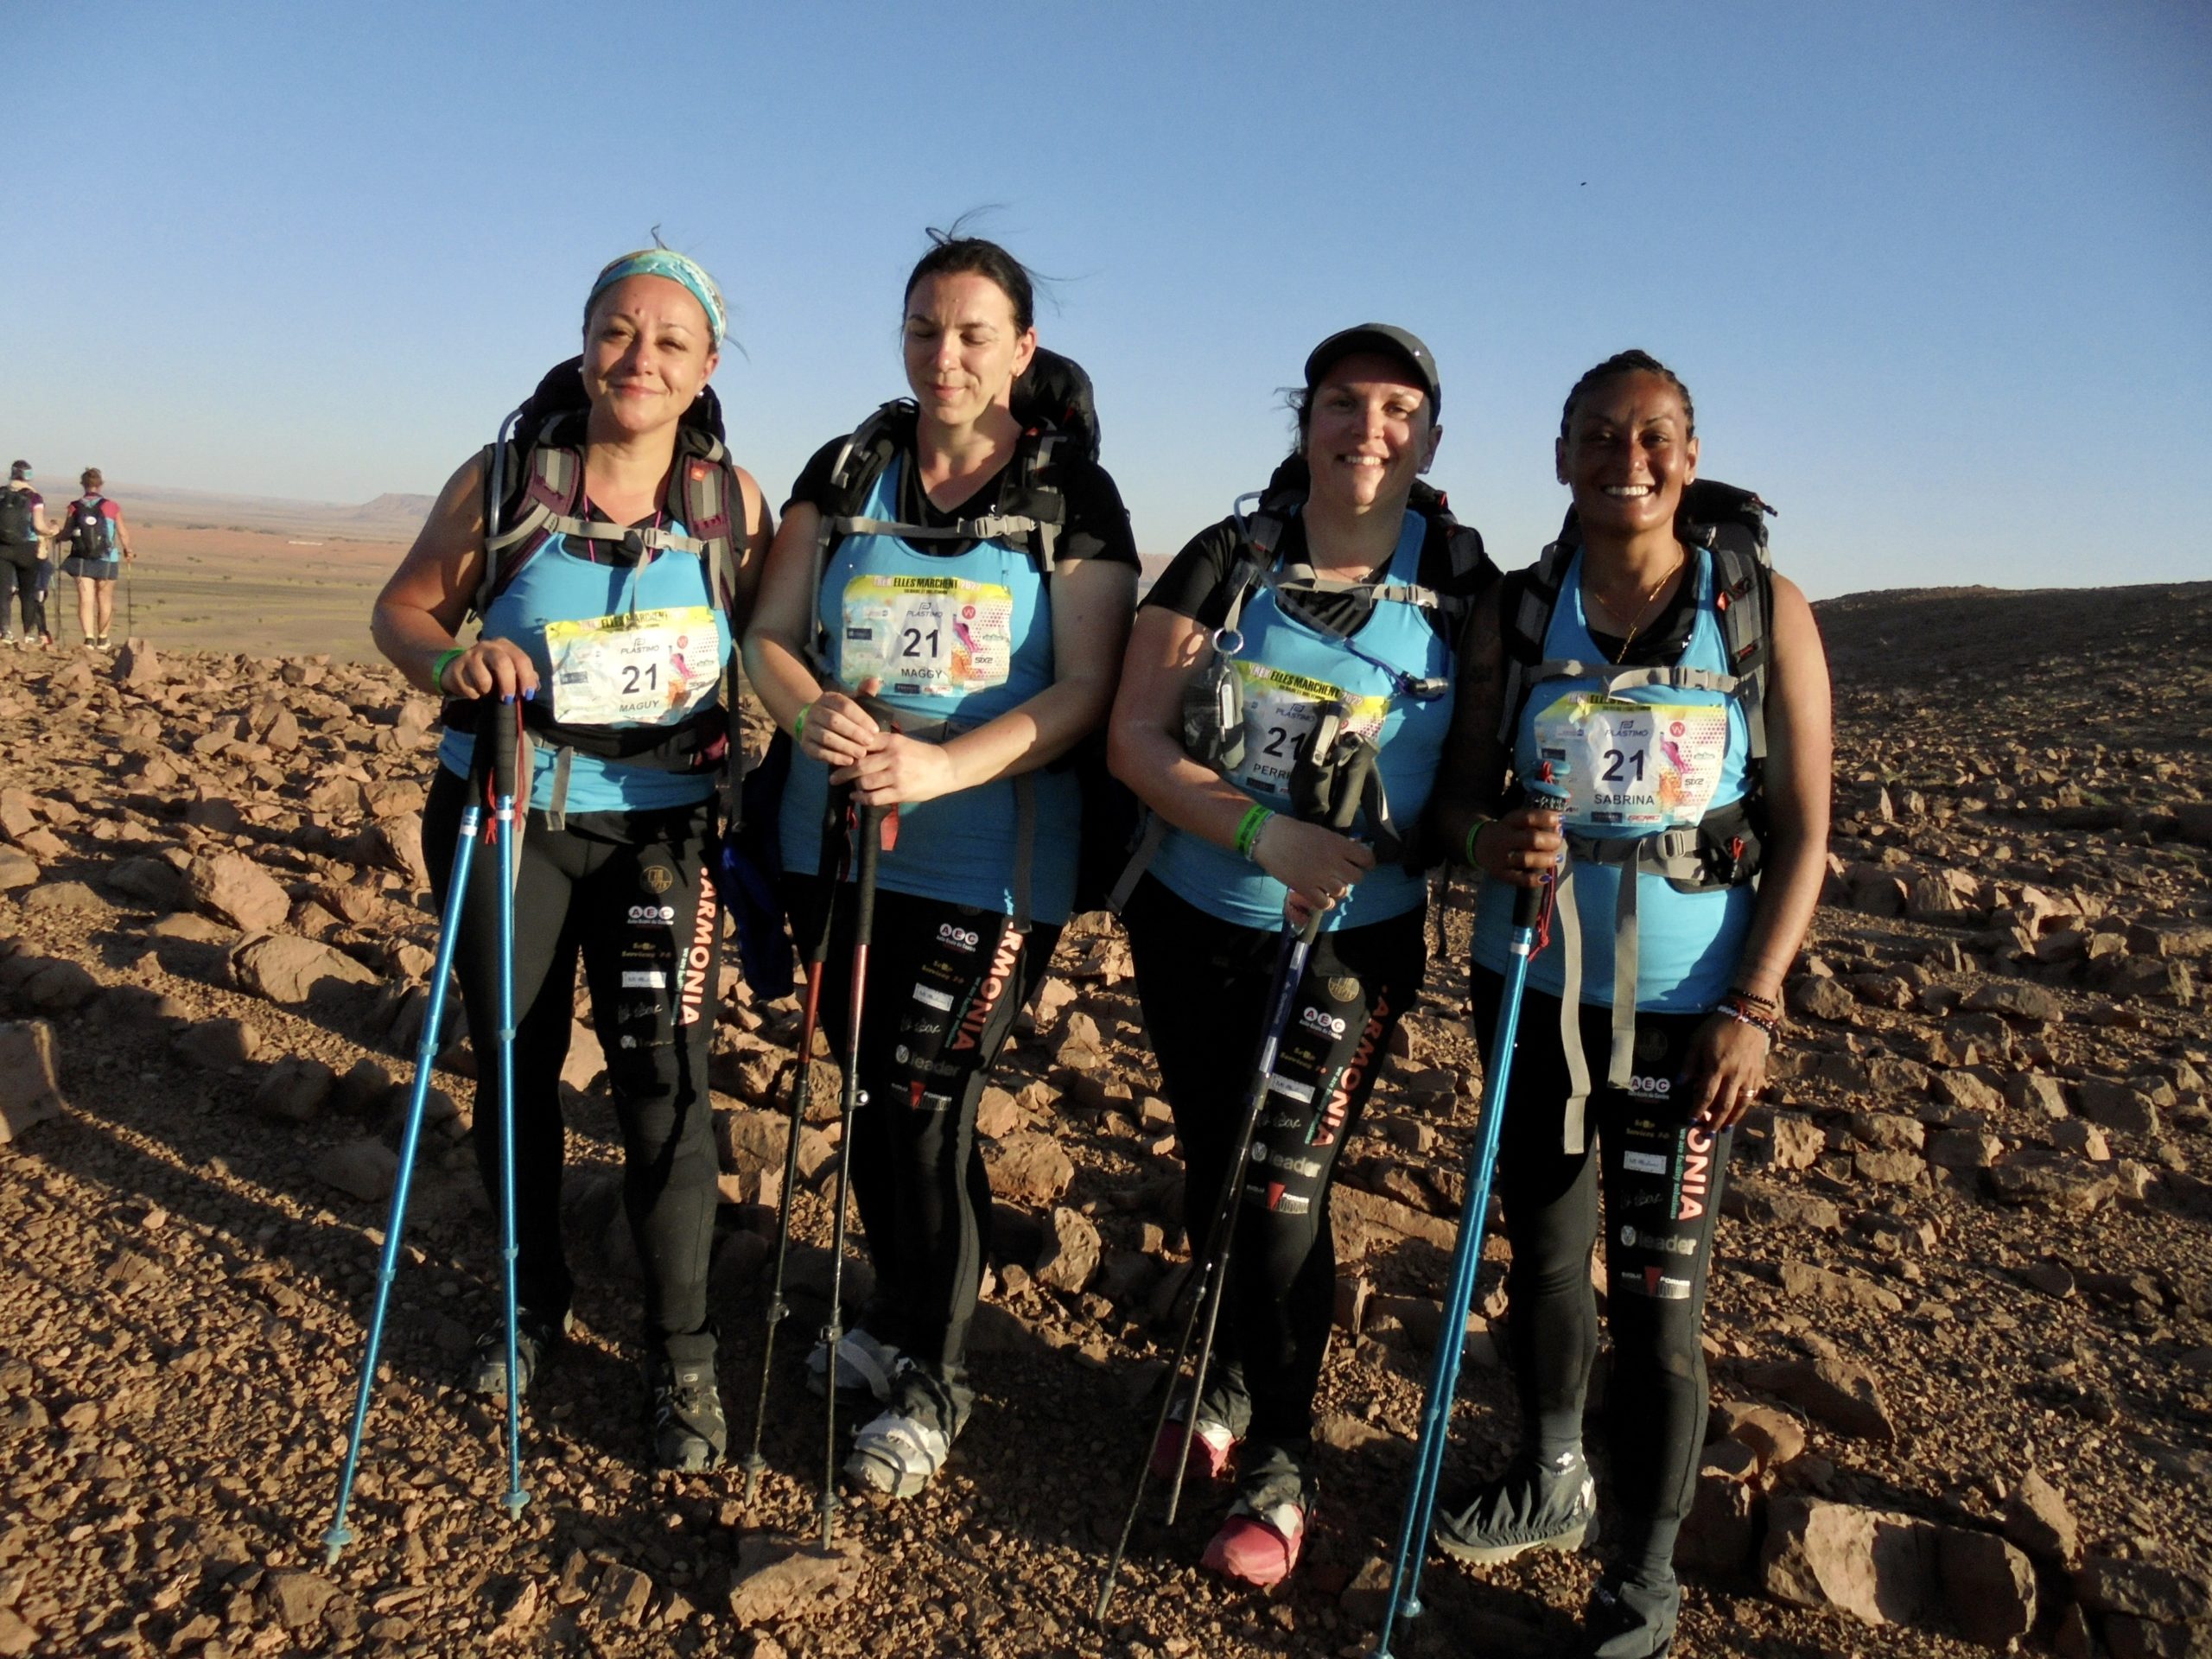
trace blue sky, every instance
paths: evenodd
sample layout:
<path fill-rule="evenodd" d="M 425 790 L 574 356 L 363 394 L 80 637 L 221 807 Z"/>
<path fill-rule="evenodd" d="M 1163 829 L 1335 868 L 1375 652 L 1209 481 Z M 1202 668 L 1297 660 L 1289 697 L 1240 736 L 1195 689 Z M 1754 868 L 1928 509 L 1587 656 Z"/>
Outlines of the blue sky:
<path fill-rule="evenodd" d="M 434 489 L 551 362 L 574 351 L 582 295 L 600 263 L 661 231 L 718 274 L 744 346 L 719 372 L 738 456 L 779 500 L 810 449 L 902 389 L 895 346 L 899 289 L 929 226 L 996 203 L 983 228 L 1057 278 L 1039 332 L 1094 372 L 1115 472 L 1147 552 L 1168 552 L 1262 479 L 1287 440 L 1279 394 L 1322 334 L 1369 317 L 1404 323 L 1428 339 L 1444 372 L 1446 438 L 1434 475 L 1509 566 L 1531 558 L 1559 520 L 1550 447 L 1564 391 L 1590 362 L 1634 344 L 1675 365 L 1695 393 L 1707 474 L 1756 487 L 1780 506 L 1776 559 L 1816 595 L 1907 584 L 2078 585 L 2212 575 L 2212 8 L 2196 3 L 1669 6 L 973 5 L 105 6 L 17 0 L 9 29 L 16 248 L 0 280 L 10 345 L 0 443 L 54 482 L 91 461 L 118 480 L 340 500 Z"/>

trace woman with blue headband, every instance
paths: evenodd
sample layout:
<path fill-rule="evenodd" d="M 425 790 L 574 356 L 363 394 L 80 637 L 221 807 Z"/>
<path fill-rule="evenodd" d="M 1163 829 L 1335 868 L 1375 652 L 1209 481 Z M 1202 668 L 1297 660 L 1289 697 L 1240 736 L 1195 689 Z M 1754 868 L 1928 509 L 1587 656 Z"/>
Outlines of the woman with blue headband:
<path fill-rule="evenodd" d="M 528 1389 L 569 1329 L 573 1286 L 560 1230 L 564 1134 L 560 1094 L 580 959 L 626 1150 L 624 1200 L 645 1281 L 646 1425 L 657 1464 L 690 1471 L 714 1467 L 726 1449 L 705 1285 L 718 1177 L 706 1074 L 717 997 L 721 919 L 709 869 L 735 678 L 732 657 L 773 525 L 756 482 L 727 457 L 711 378 L 728 326 L 721 291 L 696 262 L 658 247 L 626 255 L 601 270 L 585 302 L 582 353 L 548 373 L 505 435 L 456 471 L 374 610 L 376 643 L 417 687 L 446 696 L 446 734 L 423 818 L 423 842 L 441 904 L 467 794 L 474 730 L 520 700 L 530 792 L 515 893 L 513 1052 L 519 1334 L 514 1378 L 509 1379 L 503 1329 L 479 1340 L 470 1384 L 486 1395 Z M 489 868 L 474 873 L 458 936 L 457 965 L 472 1033 L 496 1028 L 496 878 Z M 490 1066 L 480 1081 L 474 1132 L 480 1170 L 496 1208 L 503 1172 Z"/>

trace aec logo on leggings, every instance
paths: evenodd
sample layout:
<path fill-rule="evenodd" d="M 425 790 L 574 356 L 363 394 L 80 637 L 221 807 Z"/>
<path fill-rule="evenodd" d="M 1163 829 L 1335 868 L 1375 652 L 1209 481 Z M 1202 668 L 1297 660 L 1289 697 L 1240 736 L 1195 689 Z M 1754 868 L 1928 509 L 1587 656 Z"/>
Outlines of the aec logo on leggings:
<path fill-rule="evenodd" d="M 678 1023 L 686 1027 L 700 1019 L 706 990 L 706 975 L 712 954 L 717 914 L 713 882 L 702 880 L 693 936 L 684 960 Z"/>

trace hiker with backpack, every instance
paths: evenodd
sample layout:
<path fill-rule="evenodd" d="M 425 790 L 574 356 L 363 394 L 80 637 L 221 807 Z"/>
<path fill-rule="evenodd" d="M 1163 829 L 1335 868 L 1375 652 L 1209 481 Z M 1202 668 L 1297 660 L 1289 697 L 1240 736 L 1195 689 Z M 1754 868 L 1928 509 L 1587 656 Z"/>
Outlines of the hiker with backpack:
<path fill-rule="evenodd" d="M 75 580 L 78 617 L 86 645 L 97 650 L 109 648 L 116 584 L 125 563 L 136 558 L 118 505 L 103 494 L 104 478 L 100 468 L 88 467 L 80 476 L 81 496 L 69 504 L 56 537 L 57 547 L 67 545 L 68 551 L 60 568 Z"/>
<path fill-rule="evenodd" d="M 1827 670 L 1815 620 L 1799 588 L 1766 567 L 1764 505 L 1748 493 L 1700 480 L 1693 402 L 1679 378 L 1644 352 L 1624 352 L 1595 366 L 1568 393 L 1556 447 L 1556 474 L 1573 498 L 1560 540 L 1482 601 L 1468 627 L 1438 828 L 1482 877 L 1474 934 L 1474 1031 L 1487 1040 L 1501 994 L 1515 891 L 1551 881 L 1550 942 L 1534 955 L 1507 1094 L 1497 1179 L 1510 1243 L 1510 1350 L 1521 1402 L 1521 1446 L 1503 1474 L 1445 1499 L 1433 1535 L 1447 1555 L 1481 1564 L 1582 1543 L 1596 1510 L 1580 1427 L 1599 1332 L 1589 1265 L 1604 1199 L 1607 1315 L 1614 1350 L 1605 1411 L 1616 1524 L 1608 1566 L 1586 1612 L 1580 1652 L 1590 1659 L 1647 1659 L 1669 1651 L 1680 1602 L 1672 1552 L 1694 1496 L 1708 1408 L 1700 1325 L 1732 1130 L 1757 1099 L 1782 1021 L 1782 985 L 1810 921 L 1825 872 L 1831 735 Z M 1527 806 L 1523 792 L 1541 788 L 1566 798 L 1560 812 Z"/>
<path fill-rule="evenodd" d="M 901 1498 L 918 1493 L 938 1472 L 973 1407 L 963 1355 L 987 1250 L 991 1197 L 975 1123 L 980 1096 L 1016 1014 L 1039 982 L 1073 905 L 1083 804 L 1069 753 L 1106 717 L 1134 600 L 1138 556 L 1117 488 L 1096 460 L 1097 431 L 1087 376 L 1037 345 L 1031 275 L 1001 246 L 956 229 L 939 233 L 908 276 L 903 300 L 904 366 L 912 395 L 819 449 L 795 483 L 744 646 L 748 678 L 779 729 L 770 767 L 788 764 L 774 838 L 796 932 L 807 938 L 832 906 L 831 962 L 854 959 L 854 906 L 835 899 L 852 837 L 823 832 L 825 824 L 886 809 L 857 1052 L 840 1057 L 857 1075 L 859 1103 L 844 1152 L 876 1282 L 856 1326 L 809 1360 L 815 1384 L 880 1410 L 859 1427 L 842 1472 L 855 1486 Z M 835 972 L 824 981 L 822 1025 L 842 1045 L 854 989 Z"/>
<path fill-rule="evenodd" d="M 1236 512 L 1192 538 L 1145 598 L 1126 658 L 1111 729 L 1112 767 L 1153 812 L 1144 874 L 1123 886 L 1137 990 L 1185 1161 L 1184 1215 L 1195 1255 L 1239 1158 L 1243 1116 L 1290 929 L 1322 913 L 1255 1128 L 1230 1244 L 1219 1359 L 1202 1399 L 1178 1401 L 1150 1454 L 1156 1475 L 1236 1479 L 1236 1500 L 1203 1555 L 1205 1566 L 1253 1586 L 1278 1584 L 1295 1567 L 1313 1501 L 1313 1408 L 1333 1315 L 1337 1274 L 1327 1198 L 1338 1158 L 1357 1127 L 1400 1019 L 1420 995 L 1426 960 L 1427 874 L 1419 829 L 1444 748 L 1459 619 L 1497 575 L 1472 529 L 1455 524 L 1441 495 L 1421 481 L 1440 441 L 1440 378 L 1427 346 L 1402 328 L 1370 323 L 1334 334 L 1312 351 L 1295 402 L 1297 444 L 1249 516 Z M 1351 834 L 1329 829 L 1339 788 L 1365 789 Z"/>
<path fill-rule="evenodd" d="M 10 478 L 0 497 L 0 645 L 20 643 L 12 616 L 19 603 L 22 620 L 21 645 L 51 647 L 54 641 L 46 622 L 45 597 L 53 570 L 45 543 L 54 531 L 45 519 L 42 498 L 32 485 L 30 463 L 21 459 L 12 463 Z"/>
<path fill-rule="evenodd" d="M 514 896 L 514 1179 L 518 1198 L 519 1333 L 512 1380 L 501 1328 L 479 1340 L 469 1383 L 478 1394 L 526 1393 L 568 1330 L 573 1286 L 560 1228 L 564 1136 L 560 1093 L 580 957 L 625 1147 L 624 1201 L 644 1274 L 647 1437 L 658 1465 L 694 1471 L 715 1466 L 727 1447 L 706 1290 L 718 1171 L 706 1073 L 717 1004 L 721 915 L 709 873 L 737 690 L 733 652 L 773 525 L 757 485 L 728 459 L 711 377 L 727 333 L 723 298 L 705 270 L 682 254 L 657 246 L 623 256 L 601 270 L 585 302 L 582 355 L 555 367 L 491 446 L 461 466 L 376 606 L 372 630 L 379 648 L 421 689 L 444 696 L 447 729 L 423 816 L 424 854 L 434 873 L 448 869 L 463 810 L 475 731 L 521 711 L 529 796 Z M 498 1021 L 497 874 L 480 870 L 467 888 L 457 964 L 474 1046 L 488 1058 Z M 489 1060 L 480 1069 L 474 1129 L 478 1164 L 497 1211 L 503 1170 Z M 471 644 L 458 637 L 472 616 L 482 627 Z"/>

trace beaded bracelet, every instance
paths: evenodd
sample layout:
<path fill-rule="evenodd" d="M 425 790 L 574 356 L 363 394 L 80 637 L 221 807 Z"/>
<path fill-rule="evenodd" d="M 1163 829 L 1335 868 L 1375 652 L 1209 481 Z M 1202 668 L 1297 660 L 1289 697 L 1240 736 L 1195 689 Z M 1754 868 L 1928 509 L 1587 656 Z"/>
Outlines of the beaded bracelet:
<path fill-rule="evenodd" d="M 1247 811 L 1241 821 L 1235 837 L 1235 846 L 1238 855 L 1256 862 L 1255 853 L 1260 836 L 1267 823 L 1275 815 L 1272 810 L 1255 803 Z"/>
<path fill-rule="evenodd" d="M 1780 1005 L 1777 999 L 1764 996 L 1739 987 L 1731 986 L 1728 994 L 1770 1012 L 1778 1011 Z"/>
<path fill-rule="evenodd" d="M 1776 1023 L 1761 1019 L 1732 1003 L 1723 1003 L 1718 1011 L 1735 1020 L 1758 1030 L 1766 1036 L 1770 1046 L 1779 1044 L 1780 1027 Z"/>
<path fill-rule="evenodd" d="M 1471 867 L 1477 867 L 1476 846 L 1481 830 L 1497 821 L 1489 817 L 1478 816 L 1468 831 L 1464 842 L 1464 861 Z"/>
<path fill-rule="evenodd" d="M 448 666 L 457 658 L 465 653 L 467 648 L 455 646 L 441 652 L 434 660 L 433 670 L 433 685 L 442 691 L 444 674 Z"/>

